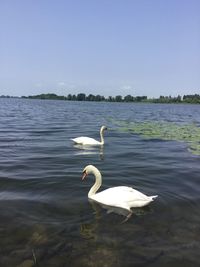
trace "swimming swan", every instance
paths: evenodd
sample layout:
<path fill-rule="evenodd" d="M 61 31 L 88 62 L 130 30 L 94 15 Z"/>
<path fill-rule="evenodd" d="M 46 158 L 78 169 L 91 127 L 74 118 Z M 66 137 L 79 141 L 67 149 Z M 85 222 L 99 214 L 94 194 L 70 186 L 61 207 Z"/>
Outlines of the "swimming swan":
<path fill-rule="evenodd" d="M 121 208 L 126 210 L 129 211 L 129 215 L 126 217 L 128 218 L 131 216 L 132 212 L 130 208 L 135 207 L 142 207 L 147 205 L 154 200 L 157 196 L 158 195 L 152 196 L 147 196 L 144 194 L 130 187 L 124 186 L 119 186 L 110 188 L 105 190 L 98 193 L 96 193 L 100 187 L 102 183 L 102 177 L 100 172 L 96 167 L 92 165 L 89 165 L 84 168 L 83 173 L 82 179 L 83 181 L 88 174 L 92 174 L 94 175 L 96 180 L 94 184 L 91 188 L 88 194 L 88 198 L 105 205 Z"/>
<path fill-rule="evenodd" d="M 70 139 L 76 143 L 76 144 L 87 145 L 104 145 L 104 137 L 103 135 L 105 130 L 107 130 L 107 127 L 106 126 L 102 126 L 100 130 L 100 141 L 98 141 L 92 138 L 88 137 L 79 137 L 72 139 Z"/>

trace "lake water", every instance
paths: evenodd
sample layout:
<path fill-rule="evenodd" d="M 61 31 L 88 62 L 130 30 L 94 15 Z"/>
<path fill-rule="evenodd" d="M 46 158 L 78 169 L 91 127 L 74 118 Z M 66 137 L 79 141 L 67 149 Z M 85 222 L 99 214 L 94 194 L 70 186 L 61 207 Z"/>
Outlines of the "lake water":
<path fill-rule="evenodd" d="M 175 141 L 173 135 L 170 141 L 169 133 L 167 140 L 161 137 L 143 136 L 142 132 L 135 133 L 133 123 L 162 123 L 172 130 L 174 126 L 195 125 L 197 133 L 200 126 L 200 105 L 172 105 L 121 103 L 104 103 L 30 100 L 22 99 L 0 99 L 0 266 L 19 266 L 23 267 L 38 266 L 109 267 L 148 266 L 193 267 L 200 266 L 200 155 L 193 153 L 190 149 L 191 141 L 179 139 L 179 129 Z M 133 209 L 133 215 L 127 222 L 122 223 L 124 217 L 116 213 L 109 213 L 99 205 L 88 201 L 87 194 L 94 181 L 93 176 L 88 176 L 85 181 L 81 181 L 82 171 L 87 164 L 93 164 L 100 170 L 103 176 L 103 182 L 102 189 L 119 185 L 131 186 L 148 195 L 160 195 L 157 199 L 147 207 L 137 209 Z M 105 148 L 95 148 L 85 149 L 73 145 L 71 138 L 84 135 L 99 139 L 99 130 L 102 125 L 107 125 L 109 130 L 105 132 Z M 198 146 L 198 140 L 192 137 Z M 191 126 L 191 137 L 193 130 Z"/>

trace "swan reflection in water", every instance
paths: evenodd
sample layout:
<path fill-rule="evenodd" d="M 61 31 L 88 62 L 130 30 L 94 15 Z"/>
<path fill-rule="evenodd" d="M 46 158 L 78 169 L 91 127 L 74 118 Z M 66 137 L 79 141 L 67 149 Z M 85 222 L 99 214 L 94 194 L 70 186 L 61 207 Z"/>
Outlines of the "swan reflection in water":
<path fill-rule="evenodd" d="M 75 155 L 99 155 L 100 159 L 103 160 L 104 158 L 104 147 L 102 146 L 92 146 L 88 145 L 74 144 L 74 146 L 78 151 L 75 152 Z"/>
<path fill-rule="evenodd" d="M 126 222 L 130 219 L 129 212 L 129 211 L 119 207 L 115 207 L 106 205 L 95 201 L 96 200 L 89 199 L 88 200 L 91 205 L 95 215 L 95 219 L 98 220 L 101 218 L 102 209 L 106 210 L 106 213 L 109 214 L 113 213 L 114 214 L 120 215 L 124 217 L 124 219 L 122 219 L 121 223 L 125 223 Z M 149 206 L 144 206 L 146 207 L 132 209 L 132 215 L 138 216 L 142 216 L 153 211 L 151 207 Z"/>
<path fill-rule="evenodd" d="M 102 222 L 100 222 L 102 218 L 105 214 L 102 210 L 107 210 L 107 214 L 113 213 L 124 216 L 127 218 L 128 213 L 129 212 L 123 209 L 109 206 L 105 205 L 102 204 L 90 199 L 88 199 L 88 201 L 92 207 L 94 216 L 94 220 L 90 221 L 92 222 L 82 223 L 80 229 L 80 233 L 85 239 L 92 240 L 90 239 L 97 240 L 98 238 L 98 230 L 101 225 L 102 227 Z M 124 222 L 124 221 L 125 220 L 121 221 Z"/>
<path fill-rule="evenodd" d="M 96 200 L 89 199 L 88 200 L 92 207 L 94 211 L 95 215 L 96 218 L 100 218 L 101 217 L 100 214 L 102 207 L 105 210 L 107 210 L 107 214 L 114 213 L 118 215 L 121 215 L 125 217 L 125 220 L 121 221 L 123 222 L 127 221 L 129 217 L 128 218 L 129 212 L 129 211 L 119 207 L 116 207 L 103 204 L 95 201 Z"/>
<path fill-rule="evenodd" d="M 77 266 L 90 266 L 92 261 L 92 266 L 95 267 L 105 266 L 106 261 L 106 267 L 121 266 L 121 254 L 117 252 L 119 251 L 123 252 L 127 249 L 126 245 L 124 250 L 122 250 L 120 243 L 122 242 L 126 243 L 128 236 L 133 233 L 141 232 L 141 228 L 136 226 L 131 223 L 126 224 L 122 224 L 123 220 L 121 216 L 116 215 L 117 223 L 114 217 L 109 215 L 107 216 L 104 211 L 105 208 L 108 213 L 116 213 L 123 216 L 127 217 L 127 213 L 123 213 L 128 211 L 119 208 L 106 206 L 96 202 L 94 200 L 88 199 L 89 203 L 92 207 L 93 211 L 93 216 L 87 214 L 87 220 L 80 224 L 80 235 L 82 238 L 81 254 L 84 246 L 85 249 L 81 257 L 76 257 Z M 136 256 L 140 259 L 141 263 L 146 262 L 148 263 L 153 256 L 144 256 L 143 251 L 141 251 L 141 245 L 137 251 Z M 150 207 L 146 207 L 142 209 L 134 209 L 134 214 L 140 211 L 146 213 Z M 133 249 L 138 246 L 133 245 Z"/>

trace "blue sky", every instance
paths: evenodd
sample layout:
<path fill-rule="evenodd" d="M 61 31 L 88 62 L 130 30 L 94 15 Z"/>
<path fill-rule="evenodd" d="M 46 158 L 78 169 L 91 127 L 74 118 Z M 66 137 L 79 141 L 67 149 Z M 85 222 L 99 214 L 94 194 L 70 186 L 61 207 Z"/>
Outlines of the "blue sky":
<path fill-rule="evenodd" d="M 146 95 L 150 97 L 157 97 L 161 95 L 170 95 L 174 96 L 187 94 L 200 93 L 200 0 L 194 0 L 14 0 L 0 0 L 0 95 L 5 94 L 19 96 L 52 92 L 61 95 L 76 94 L 80 92 L 105 95 Z"/>

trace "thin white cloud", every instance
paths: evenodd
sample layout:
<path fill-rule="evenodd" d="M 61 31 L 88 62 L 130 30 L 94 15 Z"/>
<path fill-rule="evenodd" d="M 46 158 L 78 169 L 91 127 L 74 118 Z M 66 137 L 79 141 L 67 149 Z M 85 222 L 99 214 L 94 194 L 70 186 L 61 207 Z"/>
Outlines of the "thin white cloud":
<path fill-rule="evenodd" d="M 120 88 L 123 90 L 131 90 L 132 88 L 132 86 L 130 85 L 124 85 Z"/>
<path fill-rule="evenodd" d="M 65 82 L 61 81 L 62 82 L 58 82 L 58 86 L 65 86 L 67 84 Z"/>

